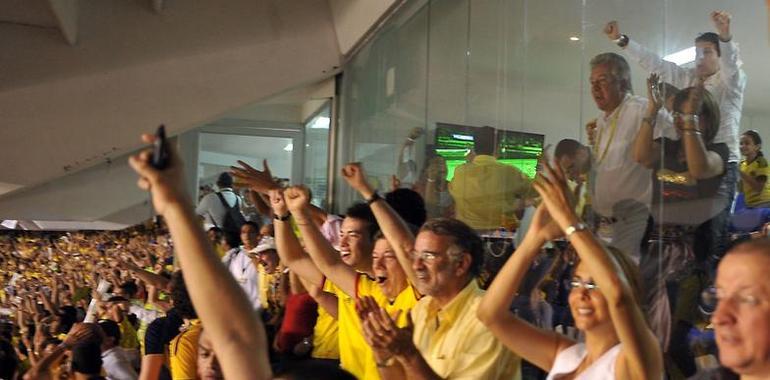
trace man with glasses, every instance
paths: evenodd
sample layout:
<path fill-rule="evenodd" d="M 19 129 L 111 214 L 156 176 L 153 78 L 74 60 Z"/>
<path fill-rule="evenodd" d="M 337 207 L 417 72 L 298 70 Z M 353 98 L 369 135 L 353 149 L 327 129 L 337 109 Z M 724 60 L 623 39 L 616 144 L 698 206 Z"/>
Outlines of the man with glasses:
<path fill-rule="evenodd" d="M 483 258 L 481 238 L 469 227 L 459 220 L 440 218 L 427 221 L 420 229 L 410 254 L 411 266 L 405 269 L 419 292 L 424 295 L 410 313 L 413 328 L 399 328 L 388 315 L 376 307 L 363 314 L 363 328 L 374 349 L 386 352 L 391 359 L 378 364 L 382 379 L 403 379 L 408 372 L 410 378 L 428 379 L 449 378 L 488 379 L 520 379 L 520 360 L 506 349 L 476 317 L 476 311 L 484 293 L 476 282 Z M 404 255 L 403 250 L 397 249 L 397 255 Z"/>

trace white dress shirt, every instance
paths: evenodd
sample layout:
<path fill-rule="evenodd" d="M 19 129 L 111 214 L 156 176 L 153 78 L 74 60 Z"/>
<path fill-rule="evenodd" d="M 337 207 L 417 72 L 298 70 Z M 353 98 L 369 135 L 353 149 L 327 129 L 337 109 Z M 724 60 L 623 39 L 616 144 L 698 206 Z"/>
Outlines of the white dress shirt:
<path fill-rule="evenodd" d="M 106 379 L 111 380 L 136 380 L 138 376 L 129 359 L 125 351 L 121 347 L 117 346 L 102 352 L 103 368 L 106 374 Z"/>
<path fill-rule="evenodd" d="M 705 80 L 704 86 L 715 98 L 719 105 L 720 111 L 720 125 L 719 130 L 714 140 L 715 143 L 725 142 L 730 150 L 729 162 L 736 162 L 740 161 L 739 140 L 739 134 L 744 92 L 747 80 L 746 75 L 740 67 L 742 63 L 739 57 L 739 49 L 733 41 L 726 42 L 719 42 L 720 55 L 720 70 Z M 658 73 L 663 81 L 671 84 L 681 89 L 694 86 L 697 82 L 696 68 L 683 68 L 671 62 L 666 61 L 656 54 L 643 47 L 633 40 L 630 40 L 625 49 L 630 57 L 638 62 L 642 68 L 649 72 Z"/>
<path fill-rule="evenodd" d="M 594 148 L 594 160 L 591 176 L 592 207 L 598 214 L 609 217 L 613 215 L 613 206 L 617 203 L 624 200 L 634 200 L 650 208 L 652 189 L 651 170 L 646 168 L 635 161 L 633 157 L 633 146 L 647 108 L 647 98 L 627 94 L 621 104 L 609 115 L 602 114 L 597 117 L 596 140 Z M 617 117 L 614 136 L 612 132 L 613 121 Z"/>
<path fill-rule="evenodd" d="M 245 249 L 242 247 L 237 249 L 233 249 L 227 252 L 223 257 L 223 262 L 227 267 L 229 271 L 244 291 L 251 302 L 255 310 L 260 309 L 261 305 L 259 286 L 259 274 L 256 268 Z"/>

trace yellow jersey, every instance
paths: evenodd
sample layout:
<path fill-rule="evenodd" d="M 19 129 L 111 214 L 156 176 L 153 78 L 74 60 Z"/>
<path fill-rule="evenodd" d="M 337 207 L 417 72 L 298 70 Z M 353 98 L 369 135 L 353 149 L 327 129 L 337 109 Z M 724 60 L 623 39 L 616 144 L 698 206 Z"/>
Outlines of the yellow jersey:
<path fill-rule="evenodd" d="M 744 194 L 745 202 L 748 207 L 755 207 L 763 204 L 770 203 L 770 181 L 766 181 L 764 188 L 760 191 L 755 191 L 741 181 L 739 183 L 739 190 Z M 766 180 L 770 175 L 770 166 L 764 157 L 758 157 L 750 163 L 745 160 L 741 161 L 740 166 L 740 172 L 755 178 L 764 177 Z"/>
<path fill-rule="evenodd" d="M 172 379 L 175 380 L 195 380 L 197 377 L 197 357 L 198 339 L 201 332 L 201 326 L 199 318 L 191 321 L 189 326 L 183 331 L 178 334 L 169 344 L 169 361 Z"/>

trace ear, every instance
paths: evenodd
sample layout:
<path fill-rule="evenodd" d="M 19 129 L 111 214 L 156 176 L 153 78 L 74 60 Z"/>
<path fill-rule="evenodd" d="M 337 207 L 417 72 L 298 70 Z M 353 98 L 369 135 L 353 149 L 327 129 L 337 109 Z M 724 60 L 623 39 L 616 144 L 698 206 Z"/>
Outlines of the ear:
<path fill-rule="evenodd" d="M 472 262 L 472 258 L 471 254 L 467 252 L 463 252 L 462 256 L 457 263 L 457 267 L 455 271 L 456 276 L 460 277 L 465 275 L 469 272 Z"/>

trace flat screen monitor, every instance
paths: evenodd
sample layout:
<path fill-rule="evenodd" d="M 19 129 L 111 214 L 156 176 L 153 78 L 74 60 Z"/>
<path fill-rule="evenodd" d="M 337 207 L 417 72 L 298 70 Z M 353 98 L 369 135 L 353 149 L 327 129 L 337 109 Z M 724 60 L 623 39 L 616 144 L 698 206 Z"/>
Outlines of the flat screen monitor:
<path fill-rule="evenodd" d="M 544 135 L 524 132 L 497 129 L 498 147 L 498 162 L 517 168 L 530 178 L 534 178 L 536 173 L 538 160 L 543 151 Z M 435 135 L 435 153 L 445 159 L 447 166 L 447 178 L 449 182 L 453 178 L 455 169 L 466 162 L 466 155 L 473 150 L 478 127 L 441 123 L 437 123 Z"/>

